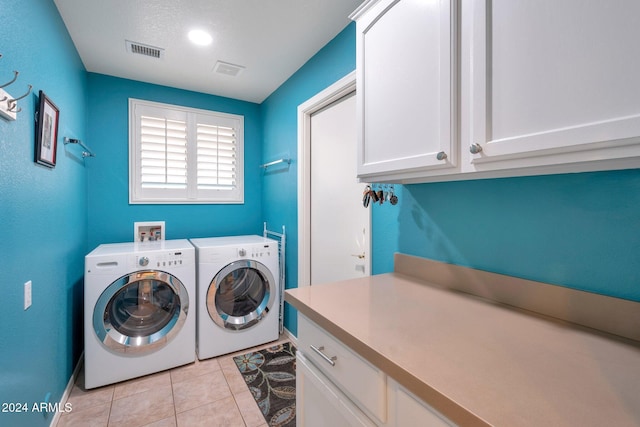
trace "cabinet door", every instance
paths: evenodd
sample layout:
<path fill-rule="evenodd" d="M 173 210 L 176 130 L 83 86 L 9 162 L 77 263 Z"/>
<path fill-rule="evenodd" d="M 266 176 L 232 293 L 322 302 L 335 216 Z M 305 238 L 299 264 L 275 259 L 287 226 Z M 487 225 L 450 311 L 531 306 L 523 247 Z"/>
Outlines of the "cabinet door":
<path fill-rule="evenodd" d="M 450 427 L 454 425 L 448 421 L 445 417 L 398 385 L 395 396 L 395 422 L 398 427 Z"/>
<path fill-rule="evenodd" d="M 455 95 L 455 64 L 453 28 L 455 20 L 454 0 L 382 0 L 365 4 L 366 10 L 354 14 L 357 24 L 357 104 L 359 129 L 358 134 L 358 177 L 363 178 L 375 178 L 410 171 L 450 168 L 456 166 L 458 154 L 454 144 L 456 132 Z"/>
<path fill-rule="evenodd" d="M 469 114 L 463 120 L 464 126 L 469 126 L 468 133 L 463 130 L 463 171 L 483 171 L 519 167 L 563 165 L 566 172 L 591 169 L 572 169 L 565 166 L 604 160 L 613 162 L 590 170 L 637 166 L 640 153 L 640 56 L 638 52 L 640 4 L 637 0 L 600 1 L 596 0 L 462 0 L 463 32 L 463 61 L 469 61 L 468 67 L 463 67 L 463 109 L 469 108 Z"/>

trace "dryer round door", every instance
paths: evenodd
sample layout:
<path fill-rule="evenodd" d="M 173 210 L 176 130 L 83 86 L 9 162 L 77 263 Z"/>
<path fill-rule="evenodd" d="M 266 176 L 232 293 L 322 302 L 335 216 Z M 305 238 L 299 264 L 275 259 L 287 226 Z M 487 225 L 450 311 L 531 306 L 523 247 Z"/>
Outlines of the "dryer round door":
<path fill-rule="evenodd" d="M 272 307 L 276 296 L 276 283 L 270 270 L 262 263 L 252 260 L 241 260 L 230 263 L 219 271 L 210 283 L 207 293 L 207 309 L 211 318 L 218 326 L 230 330 L 241 330 L 249 328 L 257 324 L 268 314 Z"/>
<path fill-rule="evenodd" d="M 118 279 L 106 288 L 99 298 L 94 309 L 93 318 L 94 331 L 104 346 L 113 351 L 133 356 L 149 353 L 162 348 L 178 334 L 186 320 L 189 307 L 189 298 L 187 290 L 181 281 L 173 275 L 160 271 L 147 270 L 130 273 Z"/>

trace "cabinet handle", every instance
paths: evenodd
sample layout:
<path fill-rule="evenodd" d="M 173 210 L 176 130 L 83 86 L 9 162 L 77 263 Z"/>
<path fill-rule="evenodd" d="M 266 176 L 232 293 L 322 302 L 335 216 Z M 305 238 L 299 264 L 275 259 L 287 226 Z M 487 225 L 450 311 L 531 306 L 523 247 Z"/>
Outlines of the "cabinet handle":
<path fill-rule="evenodd" d="M 328 363 L 332 366 L 335 366 L 335 361 L 337 360 L 337 356 L 334 356 L 330 357 L 323 353 L 324 347 L 324 346 L 317 347 L 313 345 L 310 345 L 310 348 L 316 352 L 319 355 Z"/>
<path fill-rule="evenodd" d="M 482 147 L 478 144 L 472 144 L 470 147 L 470 152 L 473 154 L 477 154 L 481 152 L 482 151 Z"/>
<path fill-rule="evenodd" d="M 440 151 L 442 152 L 437 153 L 437 160 L 443 160 L 447 159 L 448 156 L 447 155 L 444 151 Z"/>

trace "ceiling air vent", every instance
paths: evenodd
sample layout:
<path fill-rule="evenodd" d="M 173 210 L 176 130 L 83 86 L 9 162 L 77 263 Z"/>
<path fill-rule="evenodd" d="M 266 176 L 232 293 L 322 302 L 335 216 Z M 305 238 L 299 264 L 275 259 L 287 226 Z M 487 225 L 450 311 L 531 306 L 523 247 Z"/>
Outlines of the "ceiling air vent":
<path fill-rule="evenodd" d="M 164 49 L 152 46 L 126 40 L 126 48 L 129 53 L 142 55 L 151 57 L 159 59 L 162 59 L 164 55 Z"/>
<path fill-rule="evenodd" d="M 217 73 L 226 75 L 234 77 L 239 75 L 245 68 L 244 66 L 234 64 L 221 61 L 217 61 L 214 67 L 213 71 Z"/>

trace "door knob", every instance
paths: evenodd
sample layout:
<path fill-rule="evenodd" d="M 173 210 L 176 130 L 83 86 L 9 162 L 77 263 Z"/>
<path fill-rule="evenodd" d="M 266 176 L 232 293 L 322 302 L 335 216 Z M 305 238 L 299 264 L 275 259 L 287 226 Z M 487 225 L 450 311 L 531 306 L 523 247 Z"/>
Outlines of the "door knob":
<path fill-rule="evenodd" d="M 477 154 L 481 152 L 482 151 L 482 147 L 478 144 L 475 144 L 475 143 L 470 146 L 470 152 L 473 154 Z"/>
<path fill-rule="evenodd" d="M 364 259 L 365 258 L 365 254 L 363 253 L 361 254 L 353 254 L 350 256 L 356 257 L 360 259 Z"/>

